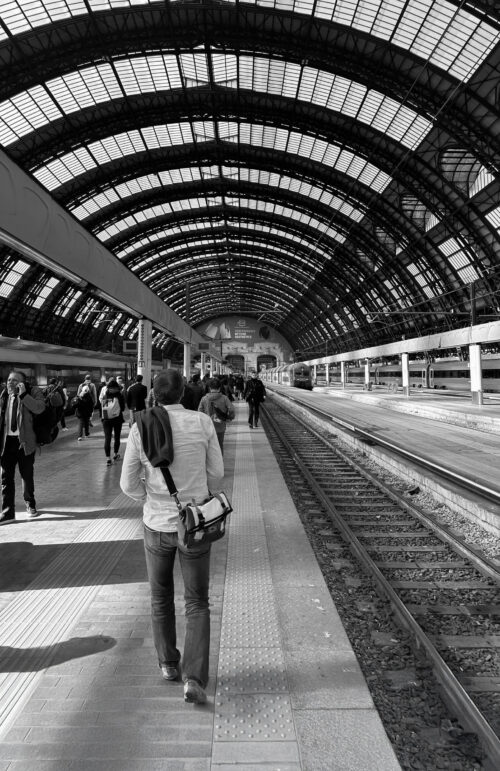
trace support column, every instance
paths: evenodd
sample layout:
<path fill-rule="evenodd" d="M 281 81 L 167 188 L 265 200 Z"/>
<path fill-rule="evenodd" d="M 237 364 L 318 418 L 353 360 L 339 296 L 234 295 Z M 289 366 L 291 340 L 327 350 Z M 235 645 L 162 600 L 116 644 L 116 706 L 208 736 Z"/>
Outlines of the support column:
<path fill-rule="evenodd" d="M 410 393 L 409 370 L 409 354 L 404 352 L 401 356 L 402 378 L 403 395 L 409 399 Z"/>
<path fill-rule="evenodd" d="M 480 344 L 471 344 L 469 347 L 469 353 L 470 375 L 471 385 L 472 403 L 474 404 L 483 405 L 482 373 L 481 368 L 481 348 Z"/>
<path fill-rule="evenodd" d="M 184 350 L 183 373 L 187 381 L 190 379 L 191 361 L 191 347 L 190 343 L 184 342 Z"/>
<path fill-rule="evenodd" d="M 138 350 L 137 373 L 143 375 L 143 381 L 149 391 L 151 384 L 151 370 L 152 348 L 152 322 L 147 319 L 140 319 L 138 326 Z"/>
<path fill-rule="evenodd" d="M 205 374 L 206 366 L 206 354 L 202 352 L 201 354 L 200 361 L 200 377 L 203 378 Z"/>
<path fill-rule="evenodd" d="M 43 364 L 34 364 L 35 381 L 38 386 L 43 386 L 47 385 L 47 365 Z"/>
<path fill-rule="evenodd" d="M 341 385 L 342 388 L 345 388 L 346 384 L 346 363 L 345 361 L 341 361 L 340 365 Z"/>
<path fill-rule="evenodd" d="M 325 363 L 325 378 L 326 384 L 328 387 L 329 383 L 329 363 Z"/>
<path fill-rule="evenodd" d="M 313 366 L 313 385 L 316 385 L 317 379 L 317 366 L 315 363 Z"/>
<path fill-rule="evenodd" d="M 366 358 L 364 366 L 364 384 L 365 390 L 371 390 L 372 386 L 370 378 L 370 360 Z"/>

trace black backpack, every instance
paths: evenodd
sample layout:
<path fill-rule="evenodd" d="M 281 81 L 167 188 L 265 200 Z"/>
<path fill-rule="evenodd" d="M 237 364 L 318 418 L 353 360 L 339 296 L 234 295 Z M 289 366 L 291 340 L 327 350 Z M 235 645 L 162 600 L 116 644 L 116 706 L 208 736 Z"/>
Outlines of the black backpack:
<path fill-rule="evenodd" d="M 57 425 L 61 418 L 61 414 L 63 410 L 63 400 L 60 393 L 55 389 L 51 389 L 46 392 L 45 397 L 45 408 L 43 412 L 33 416 L 33 426 L 38 446 L 52 443 L 57 437 L 59 430 Z"/>

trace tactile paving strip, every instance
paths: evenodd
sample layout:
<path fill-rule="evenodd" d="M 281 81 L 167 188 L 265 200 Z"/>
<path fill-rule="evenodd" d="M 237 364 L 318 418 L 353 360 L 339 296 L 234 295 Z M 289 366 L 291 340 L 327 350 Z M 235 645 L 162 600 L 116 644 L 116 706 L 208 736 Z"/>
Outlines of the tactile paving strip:
<path fill-rule="evenodd" d="M 245 427 L 238 426 L 236 462 L 234 476 L 233 503 L 234 511 L 231 518 L 221 632 L 221 637 L 215 709 L 214 742 L 296 742 L 282 647 L 256 474 L 251 437 Z"/>
<path fill-rule="evenodd" d="M 291 709 L 288 696 L 273 695 L 267 694 L 257 695 L 233 695 L 216 698 L 215 735 L 217 740 L 236 741 L 286 741 L 295 740 L 295 733 Z"/>

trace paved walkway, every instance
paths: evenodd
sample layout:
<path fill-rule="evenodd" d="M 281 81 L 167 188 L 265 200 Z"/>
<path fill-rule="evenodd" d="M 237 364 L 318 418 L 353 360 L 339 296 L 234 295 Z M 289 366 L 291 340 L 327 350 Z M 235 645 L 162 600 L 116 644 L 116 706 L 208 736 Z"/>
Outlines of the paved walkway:
<path fill-rule="evenodd" d="M 236 404 L 237 420 L 229 427 L 225 445 L 226 481 L 234 508 L 227 537 L 214 545 L 211 582 L 212 646 L 208 705 L 201 707 L 184 704 L 181 683 L 165 683 L 159 675 L 151 636 L 148 592 L 141 539 L 141 513 L 137 506 L 118 492 L 119 465 L 106 469 L 99 428 L 88 441 L 77 444 L 73 432 L 65 434 L 36 461 L 37 496 L 42 516 L 33 522 L 22 519 L 0 529 L 1 584 L 0 598 L 0 771 L 157 771 L 246 768 L 316 771 L 396 771 L 399 767 L 263 431 L 250 431 L 246 425 L 244 404 Z M 182 597 L 178 596 L 180 645 L 184 634 Z"/>

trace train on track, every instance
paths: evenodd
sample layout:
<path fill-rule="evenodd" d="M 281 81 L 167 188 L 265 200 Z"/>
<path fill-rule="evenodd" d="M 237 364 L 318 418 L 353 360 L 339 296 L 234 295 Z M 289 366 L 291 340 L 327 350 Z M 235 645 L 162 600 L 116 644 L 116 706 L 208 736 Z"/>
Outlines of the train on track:
<path fill-rule="evenodd" d="M 411 388 L 434 389 L 446 389 L 452 391 L 470 391 L 471 387 L 469 362 L 457 359 L 444 359 L 436 362 L 416 361 L 409 364 L 409 383 Z M 306 364 L 295 364 L 287 366 L 268 369 L 264 376 L 265 380 L 287 386 L 292 385 L 311 389 L 315 385 L 326 385 L 324 367 L 317 371 L 317 380 L 313 383 L 313 368 Z M 402 371 L 400 363 L 371 362 L 370 367 L 370 382 L 375 386 L 402 385 Z M 496 354 L 482 356 L 482 387 L 484 392 L 491 393 L 500 392 L 500 356 Z M 365 367 L 349 363 L 346 366 L 346 383 L 365 385 Z M 329 384 L 341 384 L 340 363 L 329 365 Z M 308 385 L 301 385 L 300 377 Z M 299 375 L 302 371 L 307 374 Z M 296 371 L 299 376 L 295 376 Z"/>
<path fill-rule="evenodd" d="M 26 375 L 28 382 L 43 387 L 54 377 L 64 381 L 70 399 L 75 396 L 79 384 L 83 381 L 86 374 L 90 373 L 94 383 L 98 386 L 110 377 L 123 376 L 126 386 L 132 382 L 136 373 L 136 361 L 130 357 L 116 354 L 88 351 L 47 345 L 47 344 L 16 340 L 0 337 L 0 382 L 5 383 L 11 369 L 19 369 Z M 152 362 L 152 377 L 162 368 L 161 362 Z"/>
<path fill-rule="evenodd" d="M 313 386 L 312 375 L 313 371 L 311 367 L 303 363 L 296 363 L 294 364 L 284 365 L 268 369 L 260 373 L 263 380 L 268 382 L 281 384 L 287 386 L 291 386 L 308 390 L 312 390 Z"/>

